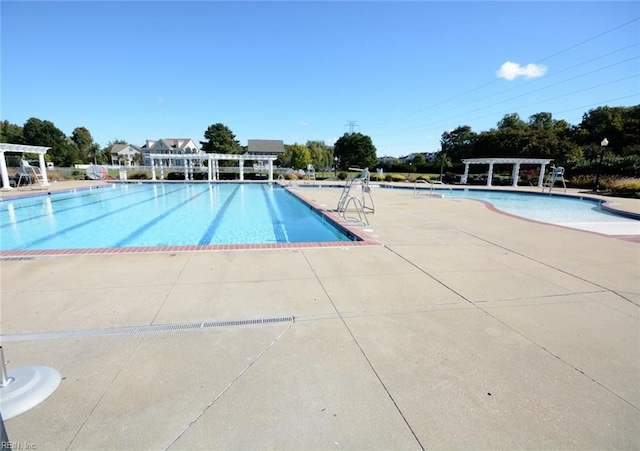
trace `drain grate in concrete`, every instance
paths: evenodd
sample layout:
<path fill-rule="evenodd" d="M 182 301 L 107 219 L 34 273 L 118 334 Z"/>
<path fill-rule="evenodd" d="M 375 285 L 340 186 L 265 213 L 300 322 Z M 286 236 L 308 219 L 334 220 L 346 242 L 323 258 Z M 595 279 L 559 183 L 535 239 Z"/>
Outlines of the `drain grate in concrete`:
<path fill-rule="evenodd" d="M 0 262 L 20 261 L 35 260 L 35 257 L 30 257 L 27 256 L 23 257 L 0 257 Z"/>
<path fill-rule="evenodd" d="M 232 327 L 281 323 L 294 323 L 294 316 L 287 316 L 285 317 L 274 317 L 253 319 L 204 322 L 133 326 L 123 327 L 83 330 L 54 332 L 13 334 L 0 336 L 0 341 L 5 342 L 11 342 L 41 340 L 66 339 L 92 337 L 105 336 L 132 335 L 144 333 L 155 333 L 184 330 L 207 329 L 221 327 Z"/>

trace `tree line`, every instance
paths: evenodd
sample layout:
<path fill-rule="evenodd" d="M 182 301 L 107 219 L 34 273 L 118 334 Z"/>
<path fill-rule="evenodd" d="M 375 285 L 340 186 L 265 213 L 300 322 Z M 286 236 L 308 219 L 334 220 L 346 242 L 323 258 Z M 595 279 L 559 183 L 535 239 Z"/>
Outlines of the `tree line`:
<path fill-rule="evenodd" d="M 276 165 L 289 168 L 306 170 L 309 165 L 313 165 L 316 169 L 321 171 L 330 170 L 336 167 L 341 170 L 345 170 L 352 166 L 365 167 L 373 167 L 376 163 L 376 150 L 370 137 L 357 133 L 344 134 L 332 147 L 319 140 L 310 140 L 305 143 L 284 144 L 285 152 L 275 161 Z M 208 127 L 204 134 L 205 141 L 200 141 L 201 149 L 208 153 L 233 154 L 241 154 L 247 152 L 247 146 L 241 146 L 230 128 L 222 123 L 217 123 Z"/>
<path fill-rule="evenodd" d="M 441 140 L 441 152 L 446 153 L 454 165 L 459 164 L 465 158 L 500 157 L 533 158 L 551 158 L 555 165 L 562 166 L 575 174 L 585 174 L 592 173 L 601 160 L 603 173 L 640 177 L 640 105 L 629 107 L 614 107 L 604 106 L 593 109 L 584 114 L 580 124 L 573 126 L 563 120 L 555 120 L 550 113 L 543 112 L 531 115 L 527 121 L 522 120 L 517 113 L 505 115 L 497 124 L 495 128 L 477 133 L 468 126 L 461 126 L 449 132 L 443 132 Z M 607 147 L 600 145 L 606 137 L 608 143 Z"/>
<path fill-rule="evenodd" d="M 549 158 L 573 173 L 593 173 L 596 165 L 602 165 L 603 173 L 640 177 L 640 105 L 628 107 L 599 107 L 585 112 L 579 125 L 572 125 L 565 121 L 554 119 L 551 113 L 543 112 L 532 115 L 526 122 L 516 113 L 505 115 L 494 128 L 476 133 L 469 125 L 463 125 L 442 134 L 437 162 L 426 162 L 424 156 L 418 155 L 411 165 L 377 163 L 376 149 L 370 137 L 361 133 L 345 133 L 332 147 L 319 140 L 285 145 L 285 152 L 275 163 L 280 166 L 304 170 L 310 163 L 318 170 L 336 169 L 346 170 L 350 167 L 381 167 L 388 171 L 437 172 L 445 165 L 459 169 L 463 158 L 488 157 Z M 0 123 L 0 142 L 51 147 L 45 158 L 57 166 L 70 167 L 75 164 L 92 163 L 104 164 L 110 162 L 110 152 L 113 145 L 127 141 L 114 139 L 103 148 L 95 142 L 89 130 L 82 126 L 76 127 L 69 137 L 49 120 L 30 118 L 21 126 L 5 120 Z M 230 128 L 222 123 L 214 123 L 204 131 L 201 150 L 210 153 L 246 153 L 247 147 L 241 145 Z M 599 144 L 606 137 L 609 145 L 604 148 Z"/>

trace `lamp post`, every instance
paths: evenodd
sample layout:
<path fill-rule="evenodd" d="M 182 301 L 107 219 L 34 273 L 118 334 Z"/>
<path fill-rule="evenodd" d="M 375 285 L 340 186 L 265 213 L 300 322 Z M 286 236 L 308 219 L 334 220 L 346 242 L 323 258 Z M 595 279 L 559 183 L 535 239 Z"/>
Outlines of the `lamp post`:
<path fill-rule="evenodd" d="M 594 190 L 597 194 L 599 190 L 599 185 L 600 171 L 604 154 L 606 147 L 609 143 L 606 137 L 601 142 L 601 150 L 598 163 L 595 182 L 595 186 Z"/>
<path fill-rule="evenodd" d="M 336 180 L 337 178 L 337 168 L 339 159 L 336 155 L 334 158 L 334 173 Z"/>

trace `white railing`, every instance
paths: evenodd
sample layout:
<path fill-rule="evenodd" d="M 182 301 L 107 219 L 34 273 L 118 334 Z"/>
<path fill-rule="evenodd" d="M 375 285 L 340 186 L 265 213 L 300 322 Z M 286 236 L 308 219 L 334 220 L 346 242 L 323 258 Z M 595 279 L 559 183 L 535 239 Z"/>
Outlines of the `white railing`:
<path fill-rule="evenodd" d="M 448 189 L 451 194 L 452 188 L 448 185 L 441 181 L 429 181 L 421 179 L 417 179 L 414 184 L 414 196 L 420 195 L 420 191 L 424 190 L 418 187 L 419 184 L 425 184 L 429 185 L 429 193 L 430 197 L 435 197 L 435 185 L 441 186 Z"/>

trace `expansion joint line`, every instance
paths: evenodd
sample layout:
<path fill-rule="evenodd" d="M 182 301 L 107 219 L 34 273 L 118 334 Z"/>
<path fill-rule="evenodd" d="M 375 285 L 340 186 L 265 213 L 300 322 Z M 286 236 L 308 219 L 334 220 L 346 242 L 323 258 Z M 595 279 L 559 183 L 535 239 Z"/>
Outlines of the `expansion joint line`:
<path fill-rule="evenodd" d="M 630 299 L 613 290 L 592 281 L 576 275 L 557 267 L 538 260 L 488 240 L 465 231 L 455 228 L 460 232 L 479 240 L 522 257 L 542 265 L 560 272 L 561 273 L 572 277 L 595 286 L 607 292 L 610 292 L 630 303 L 637 305 Z"/>
<path fill-rule="evenodd" d="M 128 357 L 124 361 L 104 390 L 87 415 L 82 423 L 69 442 L 65 449 L 68 450 L 71 446 L 86 424 L 88 420 L 100 404 L 115 382 L 119 377 L 121 373 L 136 353 L 144 341 L 146 337 L 142 337 Z"/>
<path fill-rule="evenodd" d="M 534 340 L 495 316 L 483 308 L 477 303 L 474 302 L 436 278 L 423 269 L 400 254 L 391 248 L 385 245 L 384 247 L 432 279 L 460 297 L 475 308 L 502 325 L 531 343 L 543 351 L 557 359 L 567 366 L 578 372 L 591 381 L 616 397 L 634 409 L 640 411 L 639 407 L 633 404 L 611 389 L 601 383 L 561 357 L 540 344 Z M 612 291 L 603 287 L 606 291 Z"/>
<path fill-rule="evenodd" d="M 180 271 L 175 280 L 171 283 L 171 287 L 165 296 L 165 298 L 157 309 L 155 314 L 150 323 L 151 324 L 155 323 L 161 311 L 174 290 L 177 282 L 180 278 L 185 272 L 187 267 L 193 258 L 193 254 L 190 254 Z"/>
<path fill-rule="evenodd" d="M 426 450 L 425 449 L 412 427 L 384 382 L 359 342 L 350 328 L 320 279 L 303 250 L 303 254 L 316 279 L 322 288 L 343 325 L 349 334 L 362 355 L 378 381 L 391 401 L 412 435 L 423 451 Z"/>
<path fill-rule="evenodd" d="M 283 336 L 295 323 L 292 322 L 269 344 L 233 379 L 216 397 L 183 428 L 162 450 L 165 451 L 178 441 L 188 430 L 191 427 L 218 401 L 239 379 L 243 377 L 246 372 Z"/>

